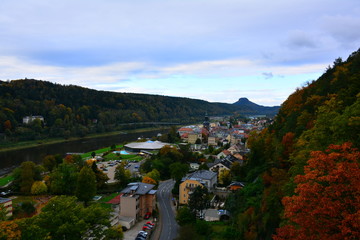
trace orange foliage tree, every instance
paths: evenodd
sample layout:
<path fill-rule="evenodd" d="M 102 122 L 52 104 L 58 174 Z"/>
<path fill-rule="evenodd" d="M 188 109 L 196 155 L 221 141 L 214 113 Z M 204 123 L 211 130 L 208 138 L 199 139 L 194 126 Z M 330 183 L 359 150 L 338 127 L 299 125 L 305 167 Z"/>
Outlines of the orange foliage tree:
<path fill-rule="evenodd" d="M 144 178 L 143 176 L 142 182 L 145 183 L 156 185 L 157 185 L 157 182 L 153 179 L 147 176 L 145 176 Z"/>
<path fill-rule="evenodd" d="M 13 221 L 4 221 L 0 222 L 0 239 L 15 240 L 20 240 L 21 238 L 21 232 L 19 229 L 18 224 Z"/>
<path fill-rule="evenodd" d="M 277 233 L 274 237 L 275 240 L 289 239 L 315 239 L 327 239 L 331 240 L 340 239 L 360 239 L 360 170 L 359 166 L 360 152 L 356 149 L 351 147 L 351 143 L 345 143 L 341 145 L 331 145 L 326 152 L 316 151 L 312 153 L 307 166 L 305 166 L 305 175 L 299 175 L 294 179 L 297 186 L 294 196 L 289 197 L 285 197 L 282 201 L 285 207 L 284 216 L 287 220 L 286 224 L 277 229 Z"/>

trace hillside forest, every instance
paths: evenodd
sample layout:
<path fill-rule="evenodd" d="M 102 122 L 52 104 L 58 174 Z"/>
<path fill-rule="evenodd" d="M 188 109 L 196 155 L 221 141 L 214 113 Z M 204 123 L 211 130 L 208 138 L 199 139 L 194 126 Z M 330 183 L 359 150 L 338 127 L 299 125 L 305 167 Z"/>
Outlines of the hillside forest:
<path fill-rule="evenodd" d="M 142 94 L 99 91 L 71 85 L 67 86 L 48 82 L 30 79 L 8 81 L 0 81 L 0 142 L 12 142 L 43 139 L 49 137 L 56 138 L 82 137 L 92 133 L 100 133 L 143 126 L 141 127 L 153 126 L 148 122 L 192 123 L 202 120 L 206 113 L 213 116 L 230 115 L 234 113 L 247 114 L 266 114 L 273 115 L 277 113 L 279 107 L 265 107 L 254 104 L 249 105 L 218 103 L 211 103 L 206 101 L 186 98 Z M 26 124 L 22 123 L 25 116 L 42 116 L 44 120 L 36 119 Z"/>
<path fill-rule="evenodd" d="M 320 78 L 295 91 L 283 104 L 273 124 L 262 132 L 254 133 L 249 137 L 248 144 L 251 149 L 248 159 L 247 165 L 243 167 L 241 180 L 248 183 L 246 187 L 232 195 L 226 203 L 227 207 L 233 214 L 232 224 L 226 229 L 224 238 L 235 239 L 360 239 L 360 170 L 359 166 L 360 154 L 359 150 L 360 142 L 360 49 L 350 55 L 345 62 L 340 57 L 334 61 L 333 66 L 329 66 Z"/>

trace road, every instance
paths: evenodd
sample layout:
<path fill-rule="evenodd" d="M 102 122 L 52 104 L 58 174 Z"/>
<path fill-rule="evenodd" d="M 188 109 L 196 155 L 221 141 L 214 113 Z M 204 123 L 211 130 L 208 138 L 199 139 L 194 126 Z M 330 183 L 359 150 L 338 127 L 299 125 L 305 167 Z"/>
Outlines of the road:
<path fill-rule="evenodd" d="M 166 180 L 168 181 L 161 182 L 158 189 L 157 193 L 157 197 L 159 205 L 159 208 L 161 216 L 162 231 L 159 239 L 162 240 L 172 240 L 176 238 L 177 236 L 179 227 L 175 219 L 175 215 L 172 207 L 171 196 L 171 191 L 173 187 L 175 182 L 172 180 Z"/>

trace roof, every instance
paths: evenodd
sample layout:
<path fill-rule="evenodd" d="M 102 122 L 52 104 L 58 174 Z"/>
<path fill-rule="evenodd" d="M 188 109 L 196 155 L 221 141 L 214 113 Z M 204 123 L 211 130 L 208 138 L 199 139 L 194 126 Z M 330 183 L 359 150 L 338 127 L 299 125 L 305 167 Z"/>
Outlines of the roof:
<path fill-rule="evenodd" d="M 152 191 L 150 194 L 150 191 L 156 186 L 152 184 L 150 184 L 139 182 L 135 182 L 133 183 L 129 183 L 127 187 L 120 192 L 125 194 L 132 193 L 139 195 L 152 194 L 154 194 Z"/>
<path fill-rule="evenodd" d="M 217 176 L 217 173 L 212 171 L 204 170 L 200 170 L 186 176 L 183 180 L 184 181 L 188 179 L 195 179 L 210 180 Z"/>
<path fill-rule="evenodd" d="M 8 198 L 4 198 L 0 197 L 0 204 L 5 203 L 11 201 L 12 201 L 12 200 Z"/>
<path fill-rule="evenodd" d="M 122 194 L 120 194 L 116 196 L 112 199 L 105 203 L 114 204 L 120 204 L 120 198 Z"/>
<path fill-rule="evenodd" d="M 168 143 L 164 143 L 159 141 L 148 141 L 146 142 L 135 142 L 124 145 L 126 146 L 124 147 L 136 149 L 153 150 L 157 150 L 160 149 L 166 145 L 170 145 Z"/>

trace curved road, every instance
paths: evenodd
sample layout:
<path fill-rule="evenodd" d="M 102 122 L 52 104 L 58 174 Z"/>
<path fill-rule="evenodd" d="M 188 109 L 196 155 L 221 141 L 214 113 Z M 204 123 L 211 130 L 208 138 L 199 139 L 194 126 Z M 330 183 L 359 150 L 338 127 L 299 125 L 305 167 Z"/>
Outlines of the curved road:
<path fill-rule="evenodd" d="M 162 231 L 159 239 L 162 240 L 172 240 L 176 238 L 178 233 L 178 229 L 179 227 L 175 219 L 175 215 L 172 207 L 173 207 L 170 197 L 171 197 L 171 191 L 174 185 L 175 181 L 171 180 L 166 180 L 168 181 L 161 182 L 158 188 L 157 195 L 161 217 Z"/>

